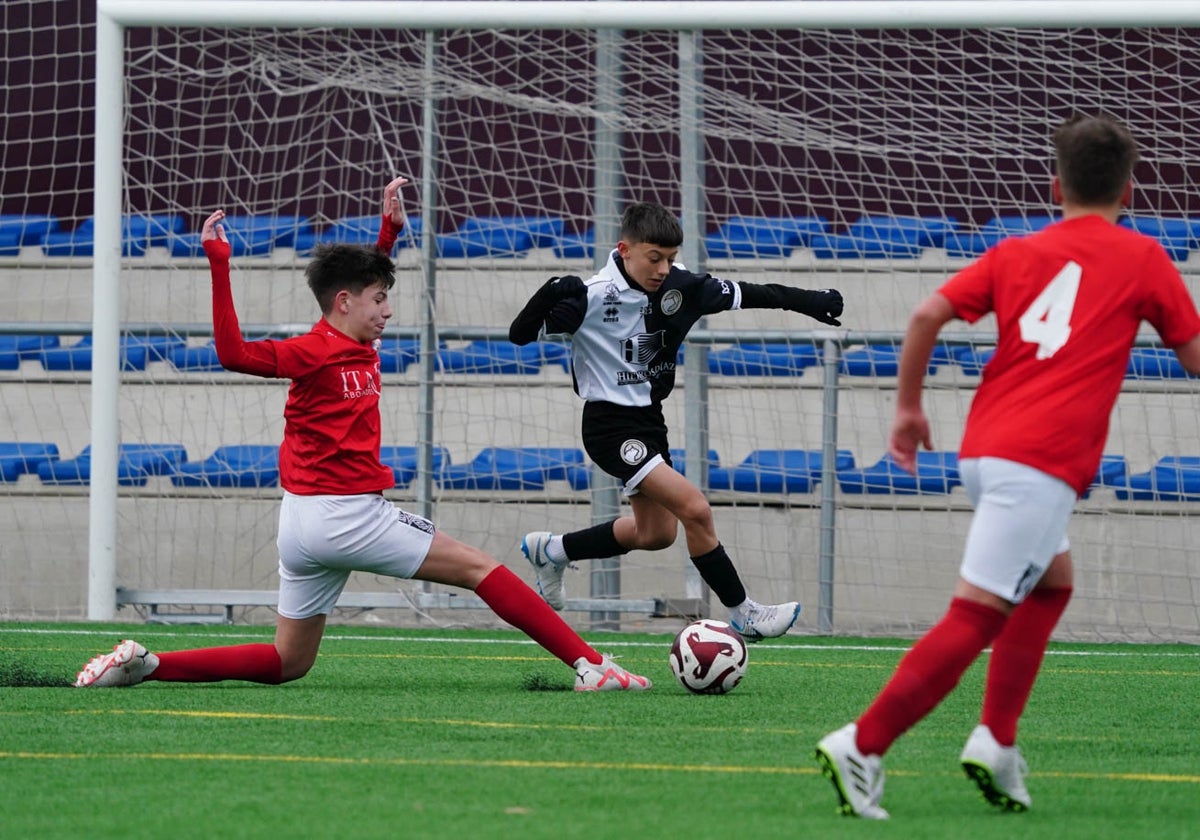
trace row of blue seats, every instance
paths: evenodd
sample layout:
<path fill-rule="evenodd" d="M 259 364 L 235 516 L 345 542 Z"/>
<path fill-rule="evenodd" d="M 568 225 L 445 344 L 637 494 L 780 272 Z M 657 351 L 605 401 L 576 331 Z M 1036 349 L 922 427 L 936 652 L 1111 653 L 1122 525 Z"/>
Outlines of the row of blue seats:
<path fill-rule="evenodd" d="M 570 348 L 556 342 L 534 342 L 521 348 L 506 341 L 475 341 L 453 349 L 443 342 L 436 353 L 436 370 L 452 373 L 493 374 L 535 374 L 548 365 L 570 370 Z M 709 373 L 730 376 L 796 376 L 822 363 L 823 350 L 815 345 L 751 343 L 713 350 L 708 354 Z M 144 370 L 150 362 L 165 361 L 181 372 L 221 370 L 214 345 L 191 346 L 181 336 L 126 336 L 121 339 L 120 356 L 124 371 Z M 92 369 L 92 338 L 87 335 L 72 345 L 62 346 L 58 335 L 0 336 L 0 370 L 17 370 L 24 360 L 38 360 L 47 371 L 84 371 Z M 894 345 L 870 345 L 848 349 L 839 360 L 839 373 L 850 376 L 895 377 L 899 368 L 899 348 Z M 1189 377 L 1172 350 L 1141 346 L 1132 351 L 1126 374 L 1130 379 L 1168 379 Z M 994 349 L 941 345 L 934 349 L 927 372 L 931 374 L 943 367 L 957 364 L 966 375 L 979 375 Z M 421 358 L 419 341 L 411 339 L 387 339 L 380 348 L 381 371 L 385 373 L 401 373 Z M 683 351 L 676 360 L 683 365 Z"/>
<path fill-rule="evenodd" d="M 124 486 L 144 486 L 151 476 L 166 476 L 179 487 L 264 487 L 278 484 L 278 448 L 273 445 L 223 445 L 202 461 L 190 461 L 182 444 L 121 444 L 118 465 L 118 483 Z M 581 449 L 568 447 L 487 447 L 466 464 L 454 464 L 446 447 L 436 447 L 432 454 L 432 470 L 436 483 L 444 490 L 541 490 L 551 481 L 566 481 L 574 490 L 587 490 L 591 484 L 591 470 Z M 707 453 L 710 490 L 781 494 L 812 492 L 821 481 L 824 458 L 821 450 L 793 449 L 757 449 L 734 467 L 723 467 L 715 450 Z M 904 471 L 886 454 L 872 465 L 860 468 L 849 450 L 837 450 L 834 468 L 838 487 L 845 494 L 946 494 L 961 484 L 956 452 L 918 452 L 916 475 Z M 1105 455 L 1092 486 L 1111 488 L 1120 500 L 1200 501 L 1200 456 L 1166 456 L 1144 473 L 1130 474 L 1124 456 Z M 91 446 L 74 458 L 62 459 L 55 443 L 0 443 L 0 481 L 13 482 L 30 472 L 49 485 L 87 485 L 91 476 Z M 411 446 L 382 446 L 381 461 L 392 469 L 396 487 L 407 487 L 417 475 L 418 449 Z M 685 452 L 672 449 L 674 468 L 685 474 Z"/>
<path fill-rule="evenodd" d="M 823 216 L 732 217 L 704 237 L 709 258 L 784 258 L 797 249 L 809 249 L 817 259 L 911 259 L 932 248 L 944 249 L 949 257 L 975 257 L 1004 238 L 1036 232 L 1057 219 L 1047 214 L 1001 214 L 976 227 L 947 216 L 930 214 L 913 216 L 864 215 L 840 232 Z M 553 248 L 559 258 L 591 258 L 595 244 L 593 231 L 569 233 L 565 219 L 546 216 L 482 216 L 465 219 L 456 231 L 437 235 L 437 253 L 442 258 L 511 257 L 539 248 Z M 291 248 L 306 256 L 321 242 L 374 243 L 379 229 L 379 215 L 344 217 L 319 230 L 314 220 L 295 215 L 229 215 L 223 222 L 235 256 L 264 256 L 276 248 Z M 47 256 L 92 256 L 94 249 L 94 219 L 86 219 L 74 230 L 65 230 L 54 216 L 0 215 L 0 256 L 17 255 L 24 246 L 39 246 Z M 150 247 L 164 247 L 175 257 L 201 257 L 200 233 L 187 231 L 181 215 L 124 216 L 123 221 L 124 255 L 141 257 Z M 1120 223 L 1159 240 L 1173 260 L 1185 261 L 1191 251 L 1200 250 L 1200 218 L 1166 218 L 1155 216 L 1125 216 Z M 420 242 L 422 219 L 413 217 L 398 243 L 402 248 Z"/>

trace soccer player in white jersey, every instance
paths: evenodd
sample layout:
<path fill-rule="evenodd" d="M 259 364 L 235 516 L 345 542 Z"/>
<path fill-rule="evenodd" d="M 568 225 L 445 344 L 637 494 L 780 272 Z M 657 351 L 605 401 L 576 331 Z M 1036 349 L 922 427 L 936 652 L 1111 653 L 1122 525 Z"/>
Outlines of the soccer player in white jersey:
<path fill-rule="evenodd" d="M 1141 321 L 1148 321 L 1191 374 L 1200 374 L 1200 316 L 1175 266 L 1157 241 L 1115 224 L 1130 195 L 1137 147 L 1126 128 L 1108 117 L 1075 116 L 1053 134 L 1057 163 L 1052 189 L 1063 219 L 1038 233 L 1001 242 L 948 281 L 913 311 L 903 345 L 889 451 L 900 465 L 912 471 L 918 447 L 934 448 L 920 398 L 925 369 L 940 329 L 955 317 L 971 322 L 995 312 L 999 341 L 971 405 L 960 449 L 960 469 L 974 510 L 956 585 L 946 615 L 902 658 L 889 682 L 859 719 L 821 739 L 815 755 L 834 785 L 843 814 L 884 820 L 882 757 L 895 741 L 939 704 L 988 644 L 991 650 L 979 725 L 970 733 L 959 760 L 990 804 L 1018 812 L 1032 805 L 1024 780 L 1027 768 L 1016 742 L 1017 725 L 1031 692 L 1050 637 L 1073 592 L 1073 569 L 1066 532 L 1075 499 L 1089 488 L 1100 462 L 1111 415 Z"/>
<path fill-rule="evenodd" d="M 376 248 L 336 245 L 319 247 L 305 273 L 323 315 L 309 333 L 284 340 L 246 341 L 242 338 L 230 288 L 230 249 L 221 224 L 225 214 L 219 210 L 206 219 L 201 236 L 212 274 L 214 332 L 218 356 L 225 368 L 258 376 L 291 379 L 280 458 L 280 475 L 284 493 L 279 516 L 278 540 L 280 584 L 275 643 L 151 653 L 133 639 L 120 642 L 111 653 L 94 657 L 77 676 L 77 687 L 115 687 L 149 681 L 208 682 L 232 679 L 276 685 L 303 677 L 315 663 L 324 628 L 351 571 L 434 582 L 472 590 L 504 620 L 517 627 L 574 670 L 576 691 L 641 690 L 651 688 L 650 680 L 627 671 L 589 646 L 522 580 L 483 551 L 448 536 L 428 520 L 395 507 L 381 494 L 395 485 L 392 470 L 380 462 L 380 387 L 379 338 L 393 313 L 388 294 L 394 282 L 394 265 L 389 255 L 404 221 L 397 191 L 407 180 L 399 177 L 386 186 L 381 231 Z"/>
<path fill-rule="evenodd" d="M 637 549 L 659 550 L 672 545 L 682 522 L 688 553 L 702 578 L 731 613 L 731 624 L 750 643 L 784 634 L 795 623 L 801 608 L 797 601 L 767 606 L 750 599 L 739 575 L 717 535 L 710 506 L 700 490 L 672 467 L 662 405 L 674 386 L 677 353 L 691 327 L 704 315 L 746 308 L 772 308 L 799 312 L 836 327 L 844 305 L 837 290 L 807 290 L 775 284 L 749 284 L 693 273 L 675 261 L 684 236 L 678 219 L 664 207 L 655 203 L 635 203 L 623 215 L 619 240 L 605 267 L 587 281 L 572 276 L 553 278 L 537 291 L 511 325 L 509 339 L 519 346 L 551 334 L 571 334 L 574 388 L 584 400 L 582 434 L 585 451 L 600 469 L 622 481 L 632 514 L 562 536 L 538 531 L 525 536 L 521 548 L 534 567 L 542 596 L 557 610 L 565 607 L 564 571 L 572 561 L 615 556 Z"/>

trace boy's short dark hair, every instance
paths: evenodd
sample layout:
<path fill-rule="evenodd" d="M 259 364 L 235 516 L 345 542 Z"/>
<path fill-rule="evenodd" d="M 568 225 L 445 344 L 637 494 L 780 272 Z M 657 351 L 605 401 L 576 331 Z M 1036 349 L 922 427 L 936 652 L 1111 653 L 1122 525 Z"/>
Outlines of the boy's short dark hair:
<path fill-rule="evenodd" d="M 678 247 L 683 242 L 683 231 L 678 219 L 665 208 L 656 203 L 640 202 L 629 206 L 622 217 L 620 238 L 632 244 L 645 243 L 672 248 Z"/>
<path fill-rule="evenodd" d="M 1053 137 L 1056 154 L 1057 173 L 1063 194 L 1066 199 L 1084 205 L 1110 204 L 1119 200 L 1132 176 L 1133 168 L 1139 158 L 1136 144 L 1127 128 L 1111 116 L 1104 114 L 1090 116 L 1076 113 L 1055 130 Z"/>
<path fill-rule="evenodd" d="M 341 244 L 318 245 L 305 271 L 307 282 L 318 302 L 323 313 L 331 312 L 338 291 L 345 289 L 359 295 L 366 287 L 378 284 L 390 290 L 395 282 L 395 266 L 390 257 L 376 248 Z"/>

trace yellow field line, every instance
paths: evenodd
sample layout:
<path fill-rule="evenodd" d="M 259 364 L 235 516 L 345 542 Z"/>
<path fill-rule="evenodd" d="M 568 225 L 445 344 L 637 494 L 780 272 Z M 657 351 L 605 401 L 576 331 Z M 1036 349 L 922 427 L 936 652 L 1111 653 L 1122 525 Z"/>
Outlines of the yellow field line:
<path fill-rule="evenodd" d="M 121 760 L 221 762 L 244 762 L 373 766 L 426 766 L 512 769 L 595 770 L 626 772 L 721 773 L 736 775 L 764 775 L 811 776 L 821 772 L 816 768 L 766 766 L 677 764 L 636 762 L 612 762 L 463 759 L 388 758 L 210 753 L 121 753 L 115 754 L 0 751 L 0 759 L 71 761 Z M 1137 773 L 1099 773 L 1050 771 L 1032 773 L 1030 777 L 1099 781 L 1144 782 L 1200 785 L 1200 775 L 1180 775 Z M 918 777 L 928 774 L 911 771 L 889 771 L 889 776 Z"/>

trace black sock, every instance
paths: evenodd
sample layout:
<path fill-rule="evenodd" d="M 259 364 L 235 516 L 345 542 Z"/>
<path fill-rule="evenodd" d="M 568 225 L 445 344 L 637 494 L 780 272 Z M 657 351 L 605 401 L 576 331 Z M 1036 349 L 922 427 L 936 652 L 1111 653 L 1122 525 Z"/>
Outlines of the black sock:
<path fill-rule="evenodd" d="M 570 561 L 612 557 L 624 554 L 628 551 L 618 543 L 615 537 L 614 526 L 616 519 L 602 524 L 563 535 L 563 546 L 567 556 Z"/>
<path fill-rule="evenodd" d="M 716 548 L 702 555 L 691 558 L 701 577 L 725 607 L 732 609 L 744 602 L 747 596 L 744 586 L 731 560 L 722 545 L 718 544 Z"/>

